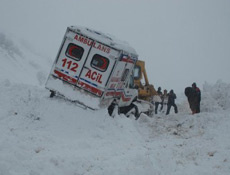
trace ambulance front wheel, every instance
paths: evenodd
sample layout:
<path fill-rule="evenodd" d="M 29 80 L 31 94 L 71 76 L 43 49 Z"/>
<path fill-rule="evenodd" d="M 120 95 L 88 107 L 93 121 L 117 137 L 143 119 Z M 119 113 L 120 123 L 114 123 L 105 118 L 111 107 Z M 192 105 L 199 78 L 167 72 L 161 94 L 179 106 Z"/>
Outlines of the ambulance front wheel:
<path fill-rule="evenodd" d="M 50 95 L 50 99 L 51 98 L 55 96 L 55 92 L 51 90 L 50 93 L 51 91 Z"/>

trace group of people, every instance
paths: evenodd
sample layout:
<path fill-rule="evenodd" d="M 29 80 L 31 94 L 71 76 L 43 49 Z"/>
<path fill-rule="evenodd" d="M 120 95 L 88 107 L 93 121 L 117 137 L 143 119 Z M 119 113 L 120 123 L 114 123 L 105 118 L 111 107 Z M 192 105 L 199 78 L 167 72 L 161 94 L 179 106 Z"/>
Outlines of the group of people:
<path fill-rule="evenodd" d="M 169 94 L 166 89 L 165 89 L 162 94 L 161 87 L 158 87 L 157 93 L 158 94 L 154 96 L 152 102 L 155 106 L 155 114 L 157 114 L 159 110 L 163 112 L 164 112 L 164 106 L 168 108 L 166 110 L 166 114 L 167 116 L 170 112 L 172 106 L 173 107 L 175 113 L 178 113 L 178 109 L 176 104 L 175 103 L 176 95 L 172 89 L 171 91 L 170 89 Z M 197 86 L 195 82 L 194 84 L 193 82 L 192 87 L 189 87 L 185 88 L 185 94 L 187 97 L 192 114 L 199 113 L 200 113 L 200 109 L 201 93 L 200 89 Z M 160 105 L 160 110 L 159 108 Z"/>
<path fill-rule="evenodd" d="M 164 112 L 163 110 L 164 106 L 167 106 L 166 113 L 167 116 L 170 112 L 171 107 L 173 106 L 174 108 L 175 113 L 178 113 L 177 105 L 175 103 L 176 95 L 173 90 L 170 90 L 169 94 L 168 91 L 165 89 L 162 94 L 161 87 L 158 87 L 157 93 L 158 94 L 153 97 L 153 102 L 155 105 L 155 114 L 159 113 L 158 112 L 158 108 L 160 104 L 161 105 L 160 110 Z"/>

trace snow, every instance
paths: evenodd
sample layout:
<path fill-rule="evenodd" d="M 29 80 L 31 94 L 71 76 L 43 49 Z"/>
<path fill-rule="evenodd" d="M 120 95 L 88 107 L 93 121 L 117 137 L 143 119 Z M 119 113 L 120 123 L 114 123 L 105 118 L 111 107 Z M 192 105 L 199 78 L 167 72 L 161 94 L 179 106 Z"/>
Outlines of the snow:
<path fill-rule="evenodd" d="M 209 174 L 228 175 L 230 171 L 230 95 L 230 85 L 219 80 L 214 84 L 205 83 L 201 89 L 202 95 L 201 114 L 191 115 L 186 98 L 183 93 L 177 94 L 178 98 L 176 101 L 179 111 L 176 115 L 172 109 L 170 115 L 160 113 L 151 118 L 143 115 L 136 121 L 133 117 L 127 118 L 123 115 L 117 115 L 113 118 L 108 115 L 105 109 L 94 111 L 82 109 L 75 104 L 60 98 L 49 98 L 49 92 L 45 87 L 45 83 L 52 65 L 52 60 L 41 56 L 33 52 L 20 41 L 1 33 L 0 38 L 0 98 L 0 175 L 44 175 L 48 174 L 63 175 L 102 175 L 106 174 L 115 175 L 156 175 L 178 175 Z"/>

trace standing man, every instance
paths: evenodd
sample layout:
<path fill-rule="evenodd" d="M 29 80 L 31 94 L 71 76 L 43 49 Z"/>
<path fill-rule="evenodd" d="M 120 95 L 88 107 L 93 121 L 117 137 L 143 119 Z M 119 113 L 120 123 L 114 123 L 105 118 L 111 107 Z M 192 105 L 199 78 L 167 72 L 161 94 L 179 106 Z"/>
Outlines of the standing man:
<path fill-rule="evenodd" d="M 162 102 L 162 96 L 161 87 L 158 87 L 157 93 L 158 94 L 154 96 L 153 99 L 153 100 L 155 104 L 155 114 L 157 114 L 158 110 L 158 108 L 159 104 L 163 105 Z"/>
<path fill-rule="evenodd" d="M 173 90 L 170 90 L 169 94 L 168 95 L 168 99 L 167 110 L 166 114 L 167 116 L 170 112 L 171 106 L 175 107 L 174 108 L 175 113 L 178 113 L 177 105 L 175 103 L 176 95 Z"/>
<path fill-rule="evenodd" d="M 168 93 L 166 89 L 163 91 L 162 100 L 162 105 L 160 110 L 163 111 L 164 106 L 166 106 L 168 102 Z"/>
<path fill-rule="evenodd" d="M 195 110 L 196 108 L 195 113 L 200 113 L 200 106 L 201 96 L 201 92 L 199 88 L 197 86 L 195 82 L 192 84 L 192 87 L 195 93 L 194 92 L 195 96 L 196 100 L 197 98 L 196 102 L 195 107 L 196 105 Z"/>
<path fill-rule="evenodd" d="M 190 108 L 192 112 L 192 114 L 195 114 L 197 109 L 198 99 L 197 99 L 195 90 L 191 87 L 186 87 L 184 92 L 187 97 Z"/>

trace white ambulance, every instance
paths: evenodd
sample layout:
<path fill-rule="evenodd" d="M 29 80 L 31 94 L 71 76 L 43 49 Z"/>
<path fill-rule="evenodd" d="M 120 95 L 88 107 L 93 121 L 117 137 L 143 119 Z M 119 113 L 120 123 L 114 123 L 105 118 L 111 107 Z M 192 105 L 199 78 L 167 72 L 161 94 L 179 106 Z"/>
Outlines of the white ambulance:
<path fill-rule="evenodd" d="M 120 41 L 109 35 L 83 27 L 75 26 L 68 27 L 50 73 L 45 87 L 51 91 L 50 97 L 56 95 L 60 95 L 72 101 L 78 102 L 80 104 L 93 109 L 98 109 L 102 107 L 108 107 L 115 98 L 119 107 L 123 107 L 130 106 L 133 101 L 137 98 L 138 92 L 133 86 L 133 79 L 132 74 L 136 61 L 138 57 L 134 49 L 124 42 Z"/>

